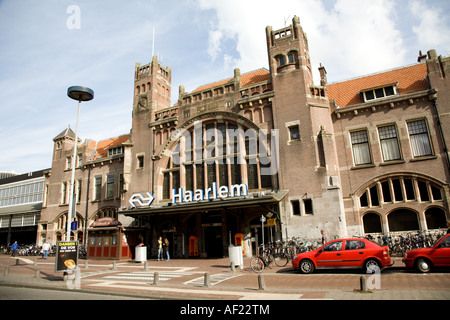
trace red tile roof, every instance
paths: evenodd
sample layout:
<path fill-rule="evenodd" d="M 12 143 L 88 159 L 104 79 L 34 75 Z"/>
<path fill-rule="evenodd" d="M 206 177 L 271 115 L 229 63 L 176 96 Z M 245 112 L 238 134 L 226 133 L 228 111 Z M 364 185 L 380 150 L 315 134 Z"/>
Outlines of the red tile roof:
<path fill-rule="evenodd" d="M 270 74 L 268 70 L 264 68 L 260 68 L 260 69 L 255 70 L 241 75 L 241 85 L 244 86 L 252 85 L 261 82 L 266 81 L 270 79 Z M 217 86 L 225 84 L 234 78 L 230 76 L 230 78 L 201 86 L 195 89 L 193 92 L 197 92 L 200 91 Z"/>
<path fill-rule="evenodd" d="M 121 136 L 104 140 L 97 143 L 96 152 L 92 158 L 91 160 L 96 160 L 102 158 L 104 158 L 108 156 L 108 149 L 114 147 L 118 147 L 122 145 L 124 143 L 130 138 L 130 134 L 126 134 Z"/>
<path fill-rule="evenodd" d="M 413 65 L 399 68 L 388 71 L 370 75 L 357 78 L 337 83 L 334 83 L 327 85 L 327 91 L 329 99 L 334 99 L 338 107 L 343 107 L 364 103 L 359 92 L 362 90 L 399 82 L 397 86 L 400 96 L 414 92 L 426 90 L 429 88 L 426 80 L 427 74 L 427 67 L 425 63 L 421 63 Z"/>

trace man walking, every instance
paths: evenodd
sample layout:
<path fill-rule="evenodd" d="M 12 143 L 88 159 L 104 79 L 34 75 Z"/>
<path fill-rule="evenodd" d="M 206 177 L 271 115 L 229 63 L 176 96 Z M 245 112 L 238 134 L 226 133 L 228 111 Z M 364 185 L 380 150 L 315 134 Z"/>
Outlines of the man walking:
<path fill-rule="evenodd" d="M 43 256 L 44 259 L 47 259 L 50 248 L 50 245 L 46 240 L 42 246 Z"/>
<path fill-rule="evenodd" d="M 14 257 L 15 257 L 16 252 L 18 248 L 18 245 L 16 240 L 13 245 L 11 247 L 11 252 L 12 252 L 11 256 Z"/>

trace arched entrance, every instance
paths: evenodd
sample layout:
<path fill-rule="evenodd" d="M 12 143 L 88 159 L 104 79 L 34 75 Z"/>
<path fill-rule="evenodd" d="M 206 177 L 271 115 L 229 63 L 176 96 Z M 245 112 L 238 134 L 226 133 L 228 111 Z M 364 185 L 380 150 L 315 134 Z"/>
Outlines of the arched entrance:
<path fill-rule="evenodd" d="M 378 214 L 373 212 L 368 212 L 370 213 L 366 213 L 363 217 L 363 221 L 364 233 L 381 233 L 382 231 L 381 218 Z"/>
<path fill-rule="evenodd" d="M 419 226 L 417 213 L 413 211 L 408 209 L 403 208 L 392 211 L 390 214 L 389 212 L 388 218 L 389 230 L 392 232 L 402 231 L 419 230 Z"/>
<path fill-rule="evenodd" d="M 437 207 L 433 207 L 428 209 L 425 211 L 425 216 L 427 225 L 427 229 L 433 229 L 446 228 L 446 222 L 447 220 L 446 215 L 443 209 Z"/>

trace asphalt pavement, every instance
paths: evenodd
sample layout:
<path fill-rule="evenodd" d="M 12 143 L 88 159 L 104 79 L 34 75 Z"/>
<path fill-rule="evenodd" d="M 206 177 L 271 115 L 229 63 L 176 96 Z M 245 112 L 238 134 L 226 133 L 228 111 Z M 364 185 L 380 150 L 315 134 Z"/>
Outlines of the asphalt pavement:
<path fill-rule="evenodd" d="M 360 270 L 317 270 L 314 274 L 304 275 L 292 269 L 290 263 L 284 267 L 267 268 L 260 275 L 250 270 L 250 258 L 244 258 L 243 265 L 232 268 L 228 258 L 208 259 L 173 259 L 169 261 L 148 260 L 144 262 L 100 260 L 78 260 L 78 270 L 65 274 L 55 271 L 55 258 L 42 259 L 38 256 L 12 257 L 0 253 L 0 300 L 8 299 L 2 292 L 2 287 L 9 286 L 83 292 L 87 294 L 103 294 L 165 300 L 198 301 L 212 300 L 233 301 L 251 300 L 268 301 L 279 300 L 283 301 L 322 300 L 369 300 L 373 301 L 402 300 L 443 301 L 450 300 L 450 271 L 440 270 L 427 274 L 420 274 L 405 268 L 400 258 L 394 258 L 394 265 L 378 274 L 370 275 Z"/>

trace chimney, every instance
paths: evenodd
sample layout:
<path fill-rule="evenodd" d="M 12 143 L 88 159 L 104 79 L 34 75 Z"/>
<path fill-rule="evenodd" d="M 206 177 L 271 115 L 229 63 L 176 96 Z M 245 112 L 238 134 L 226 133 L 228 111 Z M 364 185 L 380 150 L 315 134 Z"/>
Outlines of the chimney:
<path fill-rule="evenodd" d="M 422 51 L 419 51 L 419 55 L 417 61 L 420 63 L 426 61 L 427 56 L 426 54 L 422 54 Z"/>

